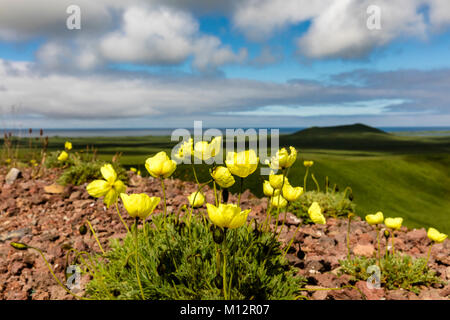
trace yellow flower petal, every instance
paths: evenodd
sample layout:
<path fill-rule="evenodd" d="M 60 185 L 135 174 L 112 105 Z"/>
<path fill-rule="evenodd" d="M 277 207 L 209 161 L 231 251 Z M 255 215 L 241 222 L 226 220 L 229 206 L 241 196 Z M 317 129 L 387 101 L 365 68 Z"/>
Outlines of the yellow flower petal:
<path fill-rule="evenodd" d="M 62 151 L 60 155 L 58 156 L 57 160 L 60 161 L 65 161 L 67 160 L 69 155 L 68 154 L 66 151 Z"/>
<path fill-rule="evenodd" d="M 101 197 L 105 195 L 109 191 L 111 187 L 109 183 L 107 181 L 103 180 L 95 180 L 88 184 L 86 188 L 88 194 L 94 197 Z"/>
<path fill-rule="evenodd" d="M 285 181 L 285 183 L 282 189 L 283 197 L 287 200 L 291 202 L 298 200 L 299 198 L 303 193 L 303 188 L 301 187 L 292 187 L 289 183 Z"/>
<path fill-rule="evenodd" d="M 235 182 L 235 180 L 228 168 L 221 166 L 215 168 L 213 172 L 211 174 L 212 178 L 216 181 L 217 184 L 223 188 L 228 188 L 232 186 Z"/>
<path fill-rule="evenodd" d="M 271 203 L 272 207 L 279 208 L 285 208 L 287 205 L 287 201 L 280 193 L 272 198 Z"/>
<path fill-rule="evenodd" d="M 383 213 L 380 211 L 375 214 L 370 214 L 365 216 L 366 221 L 371 225 L 379 224 L 383 222 L 384 218 Z"/>
<path fill-rule="evenodd" d="M 442 233 L 440 233 L 437 229 L 433 228 L 429 228 L 427 234 L 428 238 L 433 241 L 437 243 L 441 243 L 448 237 L 446 234 Z"/>
<path fill-rule="evenodd" d="M 216 225 L 223 228 L 227 228 L 231 229 L 241 227 L 246 221 L 247 217 L 250 210 L 241 211 L 240 208 L 233 204 L 219 204 L 219 207 L 215 207 L 214 205 L 207 203 L 207 209 L 210 220 Z"/>
<path fill-rule="evenodd" d="M 117 175 L 112 165 L 110 164 L 106 164 L 102 166 L 100 170 L 102 175 L 104 179 L 112 184 L 116 181 L 117 177 Z"/>
<path fill-rule="evenodd" d="M 65 144 L 65 149 L 67 150 L 71 150 L 72 148 L 72 143 L 68 141 L 66 141 Z"/>
<path fill-rule="evenodd" d="M 153 177 L 158 178 L 162 177 L 166 178 L 170 176 L 174 172 L 176 168 L 176 162 L 170 159 L 164 151 L 161 151 L 154 156 L 147 159 L 145 165 L 146 169 Z"/>
<path fill-rule="evenodd" d="M 230 152 L 227 154 L 226 165 L 230 172 L 235 175 L 240 177 L 245 178 L 254 172 L 257 168 L 259 159 L 256 154 L 254 150 L 250 149 L 250 150 L 243 151 L 238 153 Z"/>
<path fill-rule="evenodd" d="M 387 218 L 384 220 L 384 224 L 389 228 L 396 230 L 400 229 L 402 225 L 403 219 L 404 218 L 398 217 L 396 218 Z"/>
<path fill-rule="evenodd" d="M 325 224 L 326 222 L 326 220 L 321 211 L 321 207 L 320 206 L 317 202 L 313 202 L 308 210 L 308 213 L 312 221 L 317 224 Z"/>
<path fill-rule="evenodd" d="M 200 192 L 194 192 L 188 196 L 188 199 L 191 206 L 195 208 L 202 207 L 205 202 L 205 196 Z"/>

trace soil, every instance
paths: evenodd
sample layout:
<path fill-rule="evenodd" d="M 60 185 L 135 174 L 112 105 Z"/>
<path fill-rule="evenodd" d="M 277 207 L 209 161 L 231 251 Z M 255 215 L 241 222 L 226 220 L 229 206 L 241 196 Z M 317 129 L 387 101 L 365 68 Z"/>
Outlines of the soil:
<path fill-rule="evenodd" d="M 94 238 L 88 233 L 81 235 L 78 228 L 88 219 L 95 230 L 103 247 L 107 248 L 110 237 L 123 238 L 126 232 L 113 206 L 107 209 L 101 199 L 91 198 L 86 191 L 86 185 L 58 188 L 53 185 L 61 172 L 57 169 L 48 170 L 42 178 L 32 179 L 30 170 L 25 168 L 11 185 L 4 182 L 9 169 L 0 167 L 0 299 L 28 300 L 57 300 L 76 299 L 57 285 L 40 255 L 32 250 L 18 251 L 9 246 L 11 241 L 22 242 L 42 250 L 60 280 L 64 280 L 67 248 L 99 253 L 100 249 Z M 348 274 L 339 276 L 339 261 L 347 257 L 347 219 L 328 218 L 326 225 L 303 225 L 295 232 L 301 220 L 289 212 L 284 220 L 283 213 L 279 223 L 280 241 L 287 243 L 295 236 L 292 247 L 287 255 L 289 262 L 309 281 L 302 294 L 310 299 L 321 300 L 327 299 L 346 300 L 350 299 L 403 300 L 419 299 L 448 300 L 450 296 L 450 239 L 432 247 L 429 265 L 445 283 L 429 287 L 422 286 L 419 295 L 406 290 L 369 289 L 365 281 L 353 282 Z M 395 246 L 397 251 L 415 257 L 426 257 L 430 244 L 424 228 L 409 230 L 404 226 L 396 233 Z M 376 231 L 357 216 L 352 220 L 350 244 L 352 255 L 372 256 L 376 250 Z M 196 184 L 173 179 L 165 179 L 168 202 L 168 212 L 176 212 L 187 203 L 187 195 L 196 190 Z M 130 181 L 127 192 L 132 194 L 144 192 L 152 196 L 162 196 L 159 181 L 152 178 L 142 178 L 130 172 Z M 265 219 L 267 200 L 257 198 L 247 190 L 241 196 L 241 207 L 253 209 L 248 219 L 254 219 L 260 223 Z M 213 191 L 204 187 L 207 202 L 214 203 Z M 132 221 L 121 207 L 123 217 L 130 226 Z M 79 295 L 83 293 L 83 285 L 90 279 L 82 278 Z M 236 195 L 230 195 L 229 203 L 237 200 Z M 385 250 L 384 238 L 381 242 L 381 251 Z M 353 287 L 334 290 L 329 289 L 349 286 Z M 161 204 L 154 212 L 161 213 Z M 204 207 L 197 211 L 207 214 Z M 275 220 L 270 227 L 275 229 Z"/>

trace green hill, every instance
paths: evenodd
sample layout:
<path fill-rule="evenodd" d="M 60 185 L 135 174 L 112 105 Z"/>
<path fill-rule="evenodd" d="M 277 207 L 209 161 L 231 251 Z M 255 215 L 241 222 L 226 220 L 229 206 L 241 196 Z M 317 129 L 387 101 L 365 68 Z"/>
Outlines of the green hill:
<path fill-rule="evenodd" d="M 386 152 L 398 154 L 411 153 L 426 153 L 435 152 L 442 153 L 450 151 L 450 136 L 436 137 L 417 137 L 399 136 L 385 132 L 381 130 L 361 124 L 329 127 L 313 127 L 299 131 L 293 134 L 280 136 L 280 145 L 291 145 L 301 149 L 354 150 L 380 152 Z"/>
<path fill-rule="evenodd" d="M 333 126 L 327 127 L 312 127 L 305 129 L 299 131 L 293 134 L 299 136 L 312 135 L 316 136 L 325 135 L 348 134 L 367 133 L 371 133 L 388 134 L 380 129 L 375 128 L 362 124 L 357 123 L 352 125 Z"/>

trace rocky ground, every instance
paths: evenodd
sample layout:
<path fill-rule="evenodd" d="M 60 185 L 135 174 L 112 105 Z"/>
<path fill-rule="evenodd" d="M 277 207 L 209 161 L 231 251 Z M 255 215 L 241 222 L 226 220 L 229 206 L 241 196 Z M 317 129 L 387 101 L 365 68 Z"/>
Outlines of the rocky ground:
<path fill-rule="evenodd" d="M 74 299 L 56 284 L 41 257 L 33 251 L 16 251 L 9 245 L 11 241 L 20 241 L 43 250 L 58 277 L 63 280 L 66 264 L 64 247 L 71 246 L 80 251 L 99 252 L 100 250 L 94 238 L 88 234 L 81 236 L 78 230 L 87 218 L 91 222 L 103 246 L 108 248 L 108 240 L 112 237 L 123 237 L 126 231 L 113 207 L 106 209 L 101 199 L 91 198 L 85 190 L 85 186 L 59 188 L 54 182 L 59 174 L 58 170 L 49 170 L 42 178 L 31 180 L 29 169 L 24 169 L 19 177 L 11 184 L 6 183 L 7 168 L 1 167 L 0 175 L 0 299 Z M 368 289 L 366 282 L 351 283 L 348 275 L 338 276 L 339 264 L 338 260 L 345 259 L 347 252 L 346 242 L 347 220 L 329 218 L 326 225 L 306 225 L 301 227 L 295 237 L 293 248 L 287 256 L 289 260 L 308 281 L 307 289 L 337 288 L 352 284 L 359 289 L 349 288 L 337 290 L 306 290 L 301 293 L 311 299 L 450 299 L 450 240 L 433 246 L 429 264 L 447 284 L 429 288 L 423 287 L 419 295 L 403 290 Z M 396 235 L 396 250 L 417 257 L 426 257 L 429 243 L 425 229 L 407 230 L 404 226 Z M 375 250 L 376 234 L 373 228 L 359 218 L 355 218 L 351 225 L 351 246 L 353 254 L 371 256 Z M 186 196 L 195 190 L 195 184 L 169 179 L 167 181 L 168 212 L 177 212 L 180 207 L 187 203 Z M 159 181 L 149 178 L 144 179 L 132 174 L 128 193 L 144 192 L 150 195 L 161 196 Z M 249 219 L 255 218 L 262 222 L 267 204 L 265 199 L 258 199 L 247 191 L 242 196 L 242 208 L 253 208 Z M 279 239 L 287 243 L 294 235 L 295 230 L 302 221 L 289 213 Z M 213 203 L 213 197 L 211 190 L 205 189 L 208 202 Z M 127 223 L 132 224 L 131 219 L 127 218 Z M 124 211 L 123 218 L 128 215 Z M 235 200 L 232 195 L 230 201 Z"/>

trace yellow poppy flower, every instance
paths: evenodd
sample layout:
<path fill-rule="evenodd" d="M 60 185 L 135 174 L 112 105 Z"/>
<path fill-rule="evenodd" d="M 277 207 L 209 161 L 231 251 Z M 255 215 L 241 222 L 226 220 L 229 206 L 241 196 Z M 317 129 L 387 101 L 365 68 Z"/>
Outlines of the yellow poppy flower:
<path fill-rule="evenodd" d="M 384 220 L 384 224 L 389 228 L 396 230 L 400 229 L 402 225 L 403 219 L 404 218 L 398 217 L 396 218 L 387 218 Z"/>
<path fill-rule="evenodd" d="M 289 148 L 290 152 L 288 152 L 286 148 L 283 148 L 278 151 L 274 157 L 272 157 L 269 165 L 273 170 L 284 169 L 290 167 L 291 167 L 296 160 L 297 156 L 297 152 L 295 148 L 291 146 Z"/>
<path fill-rule="evenodd" d="M 65 144 L 65 149 L 67 150 L 71 150 L 72 148 L 72 143 L 68 141 L 66 141 Z"/>
<path fill-rule="evenodd" d="M 269 181 L 265 180 L 263 184 L 263 191 L 265 195 L 265 196 L 270 197 L 278 195 L 280 192 L 280 190 L 278 189 L 274 189 L 271 185 Z"/>
<path fill-rule="evenodd" d="M 145 220 L 154 210 L 160 201 L 160 197 L 150 197 L 146 194 L 143 193 L 139 194 L 134 194 L 128 195 L 125 193 L 121 193 L 120 196 L 122 200 L 123 204 L 129 215 L 133 218 L 139 218 Z"/>
<path fill-rule="evenodd" d="M 137 170 L 137 169 L 133 167 L 131 167 L 130 170 L 131 172 L 135 172 L 136 174 Z"/>
<path fill-rule="evenodd" d="M 111 164 L 107 164 L 101 167 L 101 171 L 102 175 L 105 180 L 95 180 L 90 183 L 86 188 L 88 193 L 92 196 L 98 198 L 104 196 L 104 202 L 108 207 L 116 202 L 119 194 L 125 192 L 126 188 L 124 184 L 121 180 L 117 180 L 117 175 L 114 169 Z"/>
<path fill-rule="evenodd" d="M 230 152 L 227 154 L 226 165 L 229 170 L 233 174 L 242 178 L 246 177 L 253 173 L 257 168 L 259 159 L 256 154 L 254 150 L 250 149 L 250 150 L 243 151 L 238 153 L 234 152 Z"/>
<path fill-rule="evenodd" d="M 230 171 L 226 167 L 222 166 L 217 166 L 211 174 L 212 178 L 216 181 L 217 184 L 223 188 L 228 188 L 232 186 L 235 182 L 235 180 Z"/>
<path fill-rule="evenodd" d="M 232 229 L 237 228 L 243 225 L 247 220 L 248 213 L 251 211 L 250 209 L 242 211 L 239 207 L 233 204 L 219 204 L 219 208 L 211 204 L 207 203 L 207 209 L 208 215 L 212 223 L 222 228 L 227 228 Z"/>
<path fill-rule="evenodd" d="M 65 161 L 67 160 L 69 155 L 68 154 L 66 151 L 62 151 L 58 157 L 57 160 L 60 161 Z"/>
<path fill-rule="evenodd" d="M 205 202 L 205 196 L 200 192 L 193 192 L 192 194 L 188 196 L 188 199 L 191 206 L 195 208 L 202 207 Z"/>
<path fill-rule="evenodd" d="M 384 219 L 383 213 L 380 211 L 375 214 L 369 214 L 365 216 L 365 220 L 371 225 L 374 225 L 382 223 Z"/>
<path fill-rule="evenodd" d="M 301 187 L 292 187 L 286 180 L 285 183 L 282 189 L 282 193 L 284 198 L 289 201 L 292 202 L 298 200 L 298 199 L 303 193 L 303 188 Z"/>
<path fill-rule="evenodd" d="M 211 158 L 211 157 L 215 157 L 220 152 L 222 144 L 222 136 L 217 136 L 219 137 L 215 137 L 209 144 L 207 141 L 200 141 L 195 144 L 194 149 L 194 156 L 199 159 L 202 160 L 207 160 Z"/>
<path fill-rule="evenodd" d="M 314 162 L 315 161 L 304 161 L 303 163 L 305 167 L 309 167 L 313 166 Z"/>
<path fill-rule="evenodd" d="M 271 206 L 277 208 L 285 208 L 287 205 L 287 200 L 280 194 L 273 196 L 271 202 Z"/>
<path fill-rule="evenodd" d="M 442 243 L 448 236 L 445 234 L 440 232 L 434 228 L 429 228 L 427 234 L 428 238 L 433 241 L 437 243 Z"/>
<path fill-rule="evenodd" d="M 175 171 L 176 167 L 176 162 L 170 159 L 164 151 L 161 151 L 154 156 L 147 159 L 145 163 L 145 166 L 147 170 L 153 177 L 158 178 L 162 177 L 167 179 Z"/>
<path fill-rule="evenodd" d="M 177 151 L 174 156 L 179 159 L 182 160 L 189 158 L 190 158 L 193 153 L 193 140 L 191 137 L 188 141 L 184 141 L 181 145 Z"/>
<path fill-rule="evenodd" d="M 313 202 L 308 210 L 308 213 L 312 221 L 317 224 L 325 224 L 326 222 L 326 220 L 321 211 L 321 207 L 320 206 L 317 202 Z"/>
<path fill-rule="evenodd" d="M 283 174 L 274 175 L 276 174 L 270 174 L 269 177 L 269 182 L 273 189 L 281 189 L 283 185 Z M 284 177 L 284 182 L 287 183 L 288 183 L 288 178 L 286 177 Z"/>

